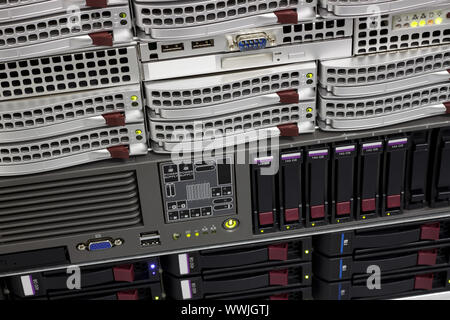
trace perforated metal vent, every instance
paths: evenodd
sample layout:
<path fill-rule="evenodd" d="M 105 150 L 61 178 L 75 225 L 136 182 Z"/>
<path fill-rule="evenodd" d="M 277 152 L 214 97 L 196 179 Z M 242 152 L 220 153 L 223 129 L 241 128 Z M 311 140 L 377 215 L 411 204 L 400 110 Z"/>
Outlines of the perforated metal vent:
<path fill-rule="evenodd" d="M 380 83 L 402 79 L 432 72 L 446 70 L 450 68 L 450 46 L 440 46 L 425 48 L 413 49 L 395 52 L 384 53 L 367 56 L 326 61 L 320 62 L 320 81 L 323 86 L 357 86 L 371 84 Z"/>
<path fill-rule="evenodd" d="M 139 70 L 135 46 L 113 49 L 67 54 L 56 56 L 23 60 L 15 62 L 0 63 L 0 100 L 5 100 L 59 93 L 116 86 L 139 82 Z"/>
<path fill-rule="evenodd" d="M 314 117 L 312 113 L 310 118 L 306 118 L 308 108 L 314 107 L 314 102 L 309 103 L 291 104 L 278 105 L 250 110 L 233 114 L 206 119 L 198 119 L 198 121 L 174 121 L 168 122 L 150 121 L 150 131 L 152 140 L 158 142 L 169 142 L 197 140 L 207 139 L 213 137 L 220 137 L 284 124 L 302 121 L 314 121 Z"/>
<path fill-rule="evenodd" d="M 290 43 L 314 41 L 319 41 L 338 38 L 347 37 L 352 35 L 353 20 L 351 19 L 325 20 L 319 19 L 313 22 L 303 23 L 294 26 L 288 25 L 283 26 L 283 43 L 287 44 Z"/>
<path fill-rule="evenodd" d="M 137 25 L 142 28 L 169 28 L 199 25 L 229 20 L 286 9 L 294 9 L 303 6 L 316 6 L 318 0 L 274 0 L 270 1 L 260 0 L 219 0 L 191 1 L 137 2 L 134 3 L 137 20 Z"/>
<path fill-rule="evenodd" d="M 396 113 L 413 109 L 417 109 L 425 106 L 438 104 L 450 101 L 450 82 L 418 88 L 412 92 L 410 91 L 404 91 L 386 95 L 368 97 L 370 98 L 341 99 L 331 96 L 327 96 L 326 92 L 320 90 L 319 101 L 319 115 L 322 120 L 339 119 L 345 119 L 349 120 L 363 118 L 372 118 Z"/>
<path fill-rule="evenodd" d="M 26 130 L 48 126 L 109 113 L 136 109 L 137 110 L 141 109 L 140 88 L 138 84 L 133 86 L 123 86 L 119 88 L 112 88 L 87 91 L 82 93 L 64 94 L 42 98 L 23 99 L 0 103 L 0 133 L 9 131 Z"/>
<path fill-rule="evenodd" d="M 284 66 L 254 70 L 223 75 L 218 75 L 203 77 L 198 77 L 192 82 L 192 78 L 166 81 L 149 82 L 145 84 L 147 99 L 150 108 L 154 109 L 163 108 L 186 108 L 198 106 L 203 106 L 228 102 L 283 90 L 296 89 L 300 87 L 315 87 L 316 69 L 315 64 L 309 63 L 305 64 L 295 64 Z"/>
<path fill-rule="evenodd" d="M 101 175 L 91 175 L 86 177 L 58 180 L 36 183 L 30 183 L 9 187 L 0 187 L 0 244 L 9 244 L 35 240 L 53 239 L 59 236 L 65 236 L 108 231 L 126 227 L 143 225 L 136 174 L 132 172 L 120 172 Z"/>
<path fill-rule="evenodd" d="M 33 3 L 42 2 L 46 0 L 0 0 L 0 9 L 12 7 L 16 6 L 29 4 Z"/>
<path fill-rule="evenodd" d="M 446 23 L 443 24 L 417 28 L 407 28 L 394 30 L 393 25 L 393 19 L 394 15 L 385 14 L 380 16 L 374 16 L 355 19 L 354 46 L 354 54 L 363 54 L 411 48 L 420 47 L 450 43 L 450 25 Z"/>
<path fill-rule="evenodd" d="M 129 20 L 130 14 L 128 6 L 121 6 L 119 7 L 102 8 L 94 9 L 90 8 L 81 10 L 78 16 L 74 17 L 72 13 L 64 13 L 24 20 L 10 22 L 0 25 L 0 49 L 17 47 L 75 36 L 104 31 L 110 31 L 114 28 L 129 28 L 130 22 Z"/>

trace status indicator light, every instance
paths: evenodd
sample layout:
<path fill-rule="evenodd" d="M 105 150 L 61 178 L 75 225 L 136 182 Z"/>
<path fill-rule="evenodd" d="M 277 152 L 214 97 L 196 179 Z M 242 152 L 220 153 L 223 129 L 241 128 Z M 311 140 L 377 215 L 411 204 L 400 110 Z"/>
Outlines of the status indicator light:
<path fill-rule="evenodd" d="M 156 265 L 155 264 L 151 264 L 150 267 L 151 269 L 155 269 L 156 267 Z"/>
<path fill-rule="evenodd" d="M 309 254 L 309 250 L 305 250 L 305 254 Z"/>
<path fill-rule="evenodd" d="M 309 73 L 305 76 L 309 79 L 313 78 L 313 74 L 311 73 Z"/>
<path fill-rule="evenodd" d="M 436 18 L 434 22 L 439 25 L 442 24 L 443 20 L 441 17 L 437 17 L 439 18 Z"/>
<path fill-rule="evenodd" d="M 190 232 L 189 234 L 188 232 L 186 235 L 187 238 L 190 238 L 191 236 Z"/>
<path fill-rule="evenodd" d="M 131 97 L 132 102 L 133 101 L 137 101 L 138 99 L 138 97 L 134 95 L 132 96 Z"/>
<path fill-rule="evenodd" d="M 305 279 L 309 279 L 309 275 L 305 275 Z"/>
<path fill-rule="evenodd" d="M 366 219 L 366 216 L 362 216 L 362 219 Z"/>
<path fill-rule="evenodd" d="M 427 21 L 425 20 L 421 20 L 419 23 L 420 26 L 422 27 L 426 25 L 427 23 Z"/>
<path fill-rule="evenodd" d="M 305 110 L 309 113 L 313 111 L 314 110 L 310 107 L 309 107 Z"/>
<path fill-rule="evenodd" d="M 138 135 L 142 134 L 142 130 L 139 130 L 139 129 L 134 132 Z"/>
<path fill-rule="evenodd" d="M 160 299 L 159 296 L 154 296 L 156 297 L 153 299 L 158 300 Z"/>
<path fill-rule="evenodd" d="M 127 16 L 127 14 L 123 12 L 119 14 L 120 18 L 126 18 Z"/>
<path fill-rule="evenodd" d="M 195 236 L 198 237 L 199 236 L 199 232 L 195 232 Z"/>
<path fill-rule="evenodd" d="M 416 21 L 412 21 L 414 22 L 411 22 L 410 26 L 414 28 L 418 26 L 418 22 Z"/>

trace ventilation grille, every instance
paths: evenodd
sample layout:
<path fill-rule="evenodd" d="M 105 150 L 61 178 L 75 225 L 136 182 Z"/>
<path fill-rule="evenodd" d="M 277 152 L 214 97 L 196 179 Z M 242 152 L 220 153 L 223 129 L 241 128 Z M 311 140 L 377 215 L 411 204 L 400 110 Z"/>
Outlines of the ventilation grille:
<path fill-rule="evenodd" d="M 0 100 L 13 99 L 72 91 L 84 90 L 135 83 L 139 82 L 136 52 L 135 47 L 130 47 L 78 53 L 24 60 L 16 62 L 0 63 Z"/>
<path fill-rule="evenodd" d="M 134 172 L 124 172 L 102 175 L 93 175 L 86 177 L 34 183 L 18 186 L 0 188 L 0 244 L 7 244 L 33 240 L 44 240 L 64 236 L 102 232 L 128 227 L 142 225 L 142 215 L 140 206 L 137 179 Z"/>
<path fill-rule="evenodd" d="M 30 108 L 25 111 L 8 112 L 8 108 L 3 112 L 0 111 L 0 132 L 5 131 L 11 131 L 36 128 L 84 118 L 100 115 L 107 113 L 123 111 L 125 110 L 124 94 L 111 94 L 82 98 L 62 103 L 44 105 L 44 107 L 40 107 Z"/>
<path fill-rule="evenodd" d="M 401 61 L 383 62 L 374 66 L 362 67 L 332 67 L 321 65 L 321 70 L 323 77 L 321 81 L 328 85 L 348 85 L 350 86 L 372 84 L 380 82 L 398 80 L 431 72 L 445 70 L 450 68 L 450 52 L 440 53 L 433 53 L 428 52 L 427 54 L 408 59 Z M 354 66 L 358 66 L 357 58 L 353 58 L 355 62 Z"/>
<path fill-rule="evenodd" d="M 220 117 L 196 122 L 174 122 L 168 123 L 154 122 L 150 122 L 152 138 L 155 141 L 163 141 L 170 142 L 190 140 L 200 140 L 215 137 L 235 134 L 288 123 L 297 122 L 305 119 L 306 109 L 314 105 L 295 104 L 293 105 L 280 105 L 248 111 L 237 114 Z M 313 117 L 307 120 L 314 121 Z"/>
<path fill-rule="evenodd" d="M 400 31 L 400 30 L 392 31 L 392 15 L 381 15 L 379 18 L 378 16 L 355 19 L 355 24 L 354 54 L 363 54 L 418 47 L 443 44 L 450 42 L 450 29 L 449 25 L 445 25 L 422 28 L 414 28 Z"/>
<path fill-rule="evenodd" d="M 293 26 L 289 25 L 283 26 L 283 43 L 288 44 L 298 42 L 319 41 L 344 37 L 352 35 L 352 29 L 353 21 L 350 19 L 341 19 L 337 20 L 319 20 L 314 22 L 298 24 Z"/>
<path fill-rule="evenodd" d="M 90 9 L 82 11 L 79 16 L 74 16 L 70 14 L 63 14 L 46 17 L 41 17 L 31 20 L 25 20 L 0 26 L 0 49 L 16 47 L 63 38 L 103 31 L 108 31 L 118 26 L 126 26 L 130 23 L 125 19 L 120 19 L 120 13 L 125 13 L 124 17 L 129 17 L 128 7 L 118 7 L 120 8 L 98 9 Z M 71 18 L 77 18 L 72 21 Z"/>
<path fill-rule="evenodd" d="M 142 4 L 135 4 L 136 11 L 142 27 L 159 28 L 165 28 L 184 27 L 212 23 L 260 14 L 286 9 L 295 9 L 302 5 L 316 6 L 317 0 L 274 0 L 270 1 L 264 0 L 209 0 L 205 1 L 174 1 L 166 3 L 159 2 Z"/>
<path fill-rule="evenodd" d="M 29 4 L 32 3 L 41 2 L 45 0 L 0 0 L 0 9 L 12 7 Z"/>
<path fill-rule="evenodd" d="M 325 2 L 329 4 L 342 5 L 364 5 L 369 4 L 384 3 L 389 2 L 393 3 L 394 2 L 398 2 L 398 0 L 325 0 Z"/>
<path fill-rule="evenodd" d="M 20 145 L 0 145 L 0 165 L 7 165 L 36 162 L 69 156 L 72 155 L 106 148 L 117 145 L 126 144 L 130 143 L 129 131 L 126 127 L 122 128 L 106 128 L 99 130 L 92 130 L 76 134 L 68 135 L 59 138 L 47 139 L 43 141 L 26 143 L 20 143 Z"/>
<path fill-rule="evenodd" d="M 232 82 L 225 82 L 221 85 L 205 87 L 187 90 L 149 90 L 149 98 L 152 107 L 184 107 L 213 104 L 232 101 L 235 100 L 275 92 L 282 90 L 295 89 L 300 86 L 300 73 L 296 71 L 291 72 L 275 73 L 271 75 L 260 76 L 245 80 Z"/>
<path fill-rule="evenodd" d="M 419 108 L 425 106 L 438 104 L 450 101 L 450 83 L 445 84 L 430 86 L 420 89 L 415 90 L 413 93 L 405 91 L 405 92 L 364 99 L 344 100 L 347 101 L 329 99 L 325 97 L 320 97 L 320 114 L 325 115 L 325 119 L 359 118 L 374 117 L 410 109 Z"/>

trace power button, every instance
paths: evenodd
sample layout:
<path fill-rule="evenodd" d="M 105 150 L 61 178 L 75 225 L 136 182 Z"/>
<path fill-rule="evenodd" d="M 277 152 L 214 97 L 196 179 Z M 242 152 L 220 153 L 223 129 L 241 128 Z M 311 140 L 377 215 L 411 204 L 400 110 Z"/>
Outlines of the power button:
<path fill-rule="evenodd" d="M 222 223 L 224 229 L 231 231 L 235 229 L 239 226 L 239 220 L 232 218 L 226 220 Z"/>

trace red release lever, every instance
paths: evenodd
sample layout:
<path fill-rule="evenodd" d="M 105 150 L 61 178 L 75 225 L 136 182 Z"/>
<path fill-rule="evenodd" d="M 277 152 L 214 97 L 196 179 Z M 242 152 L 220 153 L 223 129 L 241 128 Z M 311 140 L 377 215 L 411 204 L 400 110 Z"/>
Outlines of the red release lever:
<path fill-rule="evenodd" d="M 284 294 L 273 295 L 269 297 L 269 300 L 289 300 L 289 295 L 288 293 L 284 293 Z"/>
<path fill-rule="evenodd" d="M 282 11 L 278 11 L 274 12 L 278 19 L 278 23 L 283 24 L 297 24 L 298 22 L 298 15 L 296 10 L 280 10 Z"/>
<path fill-rule="evenodd" d="M 269 274 L 269 284 L 271 285 L 275 285 L 284 286 L 288 285 L 288 270 L 286 269 L 284 270 L 278 270 L 270 271 Z"/>
<path fill-rule="evenodd" d="M 133 282 L 135 278 L 134 269 L 134 265 L 132 264 L 126 264 L 128 265 L 123 265 L 114 267 L 113 270 L 114 280 L 118 282 Z"/>
<path fill-rule="evenodd" d="M 437 223 L 433 223 L 422 225 L 421 228 L 420 236 L 420 240 L 439 240 L 440 236 L 440 224 L 438 221 Z"/>
<path fill-rule="evenodd" d="M 268 252 L 269 260 L 271 260 L 286 261 L 288 257 L 288 244 L 279 244 L 275 245 L 270 245 L 268 248 Z"/>
<path fill-rule="evenodd" d="M 111 114 L 106 114 L 102 115 L 104 118 L 108 126 L 125 126 L 126 123 L 125 116 L 123 113 L 109 113 Z"/>
<path fill-rule="evenodd" d="M 298 127 L 296 123 L 292 123 L 294 124 L 286 124 L 277 126 L 277 127 L 280 131 L 280 136 L 287 137 L 299 136 L 299 131 Z"/>
<path fill-rule="evenodd" d="M 432 274 L 427 274 L 423 275 L 419 275 L 415 277 L 414 289 L 417 290 L 421 289 L 426 290 L 431 290 L 433 287 L 433 283 L 434 275 Z"/>
<path fill-rule="evenodd" d="M 122 291 L 117 293 L 117 299 L 120 300 L 138 300 L 139 298 L 138 291 L 136 290 L 128 290 L 126 291 Z"/>
<path fill-rule="evenodd" d="M 434 249 L 430 250 L 423 250 L 418 252 L 418 256 L 417 265 L 423 265 L 432 266 L 436 264 L 438 250 L 437 249 Z"/>
<path fill-rule="evenodd" d="M 283 91 L 277 92 L 277 96 L 278 95 L 280 99 L 280 103 L 288 104 L 297 103 L 299 102 L 299 95 L 297 91 L 295 90 L 286 90 L 288 91 Z"/>
<path fill-rule="evenodd" d="M 113 46 L 113 37 L 111 33 L 107 32 L 100 32 L 96 33 L 93 33 L 89 34 L 89 36 L 92 40 L 93 41 L 93 45 L 98 46 Z"/>
<path fill-rule="evenodd" d="M 446 108 L 446 112 L 447 114 L 450 113 L 450 102 L 446 102 L 444 103 L 443 103 Z"/>
<path fill-rule="evenodd" d="M 99 8 L 104 8 L 108 6 L 107 0 L 86 0 L 86 6 L 90 7 Z"/>
<path fill-rule="evenodd" d="M 129 150 L 127 146 L 113 146 L 115 147 L 111 147 L 107 148 L 110 154 L 113 159 L 129 159 L 130 155 L 129 154 Z"/>

